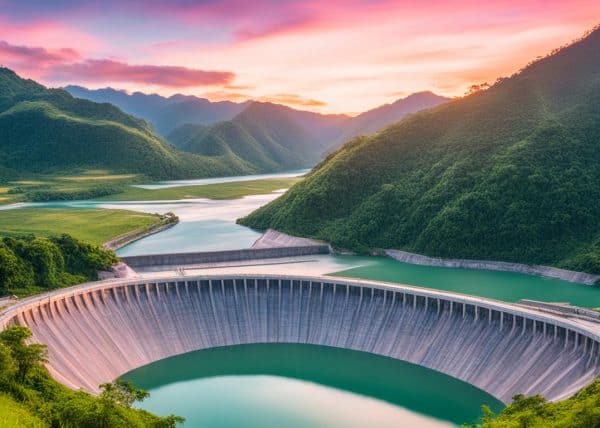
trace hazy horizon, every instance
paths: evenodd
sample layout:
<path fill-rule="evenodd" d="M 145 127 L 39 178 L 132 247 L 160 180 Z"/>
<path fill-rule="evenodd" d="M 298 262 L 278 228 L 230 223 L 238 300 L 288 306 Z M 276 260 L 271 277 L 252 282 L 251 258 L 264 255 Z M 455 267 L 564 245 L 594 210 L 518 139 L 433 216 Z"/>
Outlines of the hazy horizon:
<path fill-rule="evenodd" d="M 193 95 L 214 101 L 227 100 L 238 102 L 248 100 L 268 101 L 317 112 L 355 114 L 421 91 L 429 91 L 448 97 L 463 95 L 472 84 L 495 81 L 498 77 L 510 75 L 533 59 L 573 40 L 597 24 L 600 3 L 591 0 L 559 1 L 529 1 L 499 0 L 483 4 L 472 0 L 429 1 L 428 7 L 407 1 L 377 1 L 346 0 L 323 3 L 312 1 L 177 1 L 165 3 L 159 1 L 97 2 L 56 1 L 51 4 L 41 1 L 19 3 L 12 1 L 0 0 L 0 63 L 22 75 L 53 87 L 77 85 L 92 89 L 110 87 L 131 92 L 155 93 L 165 96 L 176 94 Z"/>

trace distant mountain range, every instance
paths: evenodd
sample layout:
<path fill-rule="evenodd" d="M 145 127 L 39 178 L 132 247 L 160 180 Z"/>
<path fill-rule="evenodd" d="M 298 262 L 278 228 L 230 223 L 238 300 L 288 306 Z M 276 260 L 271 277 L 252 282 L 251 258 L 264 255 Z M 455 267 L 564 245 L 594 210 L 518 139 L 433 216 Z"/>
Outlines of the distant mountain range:
<path fill-rule="evenodd" d="M 510 78 L 500 79 L 490 88 L 413 115 L 370 137 L 358 138 L 342 147 L 314 169 L 307 178 L 290 189 L 286 194 L 243 219 L 240 223 L 259 229 L 272 228 L 292 234 L 323 239 L 339 247 L 364 252 L 382 248 L 394 248 L 440 257 L 496 260 L 549 265 L 600 274 L 600 28 L 585 38 L 531 64 Z"/>
<path fill-rule="evenodd" d="M 177 94 L 167 98 L 156 94 L 146 94 L 139 92 L 129 94 L 125 91 L 108 88 L 92 90 L 79 86 L 70 85 L 63 88 L 75 97 L 85 99 L 99 103 L 110 103 L 132 115 L 143 119 L 152 124 L 157 132 L 165 136 L 178 126 L 186 124 L 198 124 L 205 125 L 223 121 L 230 120 L 246 108 L 251 102 L 237 103 L 228 101 L 214 102 L 199 97 Z"/>
<path fill-rule="evenodd" d="M 154 94 L 145 94 L 138 92 L 131 94 L 111 88 L 92 90 L 77 86 L 66 86 L 66 90 L 76 97 L 115 105 L 128 113 L 148 121 L 160 133 L 180 149 L 200 154 L 233 152 L 253 161 L 260 170 L 270 170 L 312 166 L 321 159 L 324 154 L 357 135 L 374 133 L 412 113 L 444 103 L 450 99 L 428 92 L 421 92 L 366 112 L 355 117 L 339 114 L 321 114 L 293 109 L 282 105 L 249 101 L 244 103 L 224 102 L 214 102 L 193 96 L 175 95 L 167 98 Z"/>

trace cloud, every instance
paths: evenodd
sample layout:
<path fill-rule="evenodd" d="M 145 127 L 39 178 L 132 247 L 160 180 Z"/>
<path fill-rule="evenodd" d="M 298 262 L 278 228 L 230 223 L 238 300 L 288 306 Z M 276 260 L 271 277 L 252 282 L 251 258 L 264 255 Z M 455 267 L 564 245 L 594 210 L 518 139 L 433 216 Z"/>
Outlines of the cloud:
<path fill-rule="evenodd" d="M 256 89 L 256 87 L 255 86 L 247 85 L 228 85 L 224 87 L 224 89 L 231 90 L 249 90 Z"/>
<path fill-rule="evenodd" d="M 212 101 L 229 101 L 240 102 L 247 101 L 253 99 L 252 95 L 245 93 L 239 92 L 235 92 L 219 90 L 219 91 L 206 92 L 200 96 L 202 96 L 207 98 Z"/>
<path fill-rule="evenodd" d="M 216 101 L 228 100 L 240 102 L 240 101 L 255 100 L 263 102 L 268 102 L 285 105 L 292 107 L 299 107 L 318 108 L 328 105 L 324 102 L 313 99 L 301 97 L 300 95 L 294 94 L 281 93 L 277 94 L 257 97 L 247 93 L 220 90 L 205 93 L 202 95 L 211 100 Z"/>
<path fill-rule="evenodd" d="M 12 45 L 4 41 L 0 41 L 0 61 L 8 63 L 19 63 L 25 66 L 34 67 L 44 67 L 56 64 L 75 61 L 81 59 L 80 53 L 70 48 L 56 49 L 47 49 L 40 47 L 33 47 Z"/>
<path fill-rule="evenodd" d="M 19 71 L 31 74 L 35 77 L 49 79 L 55 82 L 66 82 L 70 83 L 79 82 L 125 82 L 147 84 L 165 87 L 175 87 L 179 88 L 230 84 L 235 79 L 235 74 L 228 71 L 209 71 L 179 66 L 151 65 L 134 65 L 110 59 L 85 59 L 76 51 L 70 48 L 56 49 L 47 49 L 40 47 L 18 46 L 10 44 L 5 41 L 0 41 L 0 63 L 4 64 Z"/>
<path fill-rule="evenodd" d="M 305 98 L 295 94 L 290 94 L 283 93 L 260 97 L 259 99 L 260 101 L 269 102 L 288 105 L 296 106 L 311 107 L 322 107 L 327 105 L 326 103 L 315 99 Z"/>
<path fill-rule="evenodd" d="M 75 80 L 87 82 L 132 82 L 149 84 L 166 87 L 192 87 L 229 84 L 235 77 L 234 73 L 226 71 L 208 71 L 178 66 L 148 65 L 134 65 L 123 62 L 106 59 L 86 59 L 85 61 L 68 64 L 64 64 L 54 68 L 51 78 L 66 81 Z"/>

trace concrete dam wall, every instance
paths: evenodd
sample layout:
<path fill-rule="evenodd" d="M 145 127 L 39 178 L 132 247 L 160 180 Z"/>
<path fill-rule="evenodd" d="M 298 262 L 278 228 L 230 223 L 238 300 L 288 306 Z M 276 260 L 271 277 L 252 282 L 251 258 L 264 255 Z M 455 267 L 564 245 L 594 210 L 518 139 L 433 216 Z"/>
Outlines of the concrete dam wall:
<path fill-rule="evenodd" d="M 327 277 L 309 277 L 229 275 L 205 277 L 172 277 L 151 281 L 114 280 L 75 287 L 28 299 L 12 307 L 0 317 L 0 326 L 15 323 L 31 327 L 35 341 L 48 344 L 50 372 L 67 386 L 96 392 L 99 384 L 111 380 L 132 369 L 169 356 L 199 349 L 237 344 L 279 342 L 317 344 L 369 352 L 419 364 L 466 381 L 507 402 L 517 393 L 531 394 L 540 393 L 553 400 L 569 396 L 591 381 L 600 373 L 598 324 L 558 316 L 491 300 L 401 285 Z"/>
<path fill-rule="evenodd" d="M 121 257 L 122 261 L 134 269 L 144 268 L 161 267 L 160 268 L 196 265 L 237 261 L 243 261 L 274 258 L 294 257 L 319 254 L 329 254 L 329 247 L 326 245 L 307 245 L 303 246 L 252 248 L 245 249 L 204 252 L 153 254 Z"/>

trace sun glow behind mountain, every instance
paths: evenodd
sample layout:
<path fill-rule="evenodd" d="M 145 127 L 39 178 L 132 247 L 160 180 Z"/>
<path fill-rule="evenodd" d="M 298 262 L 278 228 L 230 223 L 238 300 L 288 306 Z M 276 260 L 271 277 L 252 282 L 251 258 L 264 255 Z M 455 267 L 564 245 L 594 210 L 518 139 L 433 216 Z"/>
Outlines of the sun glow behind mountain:
<path fill-rule="evenodd" d="M 421 90 L 430 90 L 446 96 L 462 95 L 473 83 L 492 82 L 498 77 L 512 74 L 534 57 L 572 40 L 596 24 L 600 11 L 600 3 L 594 0 L 539 0 L 527 1 L 505 0 L 479 2 L 470 0 L 430 1 L 426 8 L 422 2 L 381 0 L 307 1 L 234 0 L 193 2 L 148 0 L 89 2 L 55 1 L 16 2 L 0 0 L 0 63 L 48 85 L 79 84 L 93 88 L 108 86 L 167 95 L 179 92 L 203 96 L 213 100 L 259 99 L 322 112 L 359 112 Z"/>

